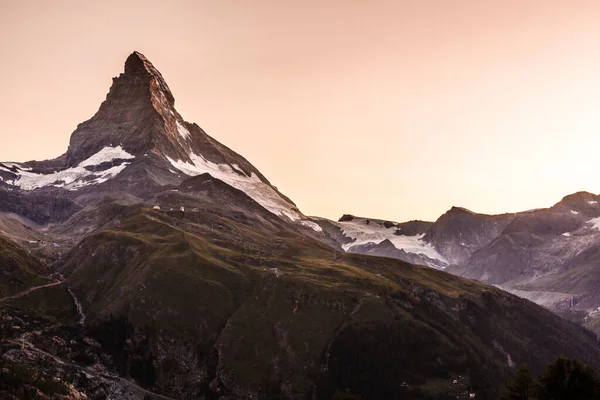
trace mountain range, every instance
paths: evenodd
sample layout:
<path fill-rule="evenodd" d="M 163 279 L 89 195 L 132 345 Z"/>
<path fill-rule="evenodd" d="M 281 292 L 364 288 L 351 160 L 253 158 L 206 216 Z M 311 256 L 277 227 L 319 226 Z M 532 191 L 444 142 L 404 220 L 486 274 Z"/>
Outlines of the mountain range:
<path fill-rule="evenodd" d="M 434 222 L 415 221 L 400 223 L 362 218 L 345 215 L 337 222 L 319 221 L 346 250 L 358 253 L 396 258 L 442 269 L 448 272 L 493 285 L 542 305 L 567 318 L 582 324 L 600 334 L 599 316 L 600 298 L 597 293 L 600 237 L 600 196 L 585 192 L 580 192 L 565 197 L 552 207 L 511 214 L 491 215 L 478 214 L 455 206 Z M 408 242 L 402 232 L 413 240 Z"/>
<path fill-rule="evenodd" d="M 6 378 L 0 379 L 0 394 L 6 399 L 306 399 L 357 398 L 368 399 L 417 398 L 422 399 L 493 398 L 521 362 L 539 371 L 560 353 L 600 367 L 600 351 L 596 335 L 580 325 L 595 329 L 595 313 L 600 301 L 593 292 L 600 225 L 599 196 L 578 192 L 548 209 L 492 216 L 454 207 L 434 222 L 414 221 L 402 223 L 345 215 L 338 221 L 306 216 L 246 159 L 207 134 L 198 125 L 185 121 L 175 108 L 175 98 L 159 71 L 138 51 L 127 57 L 123 73 L 116 77 L 96 115 L 76 127 L 65 154 L 48 161 L 0 162 L 0 365 Z"/>

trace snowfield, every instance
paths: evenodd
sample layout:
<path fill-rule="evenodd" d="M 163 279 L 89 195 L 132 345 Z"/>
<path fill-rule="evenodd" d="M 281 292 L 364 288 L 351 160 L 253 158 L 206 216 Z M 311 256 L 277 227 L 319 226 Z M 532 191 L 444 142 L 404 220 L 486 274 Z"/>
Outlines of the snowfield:
<path fill-rule="evenodd" d="M 136 157 L 123 150 L 121 146 L 113 147 L 109 147 L 107 146 L 98 152 L 87 159 L 81 162 L 78 166 L 84 167 L 89 166 L 99 165 L 105 162 L 111 162 L 117 159 L 121 159 L 130 160 Z"/>
<path fill-rule="evenodd" d="M 182 124 L 178 121 L 180 120 L 176 120 L 176 124 L 178 132 L 180 135 L 182 137 L 186 139 L 190 137 L 190 133 L 188 129 Z"/>
<path fill-rule="evenodd" d="M 600 230 L 600 217 L 596 217 L 598 218 L 594 218 L 586 222 L 589 224 L 592 224 L 592 227 L 595 229 Z"/>
<path fill-rule="evenodd" d="M 435 248 L 422 240 L 424 234 L 412 236 L 400 235 L 394 234 L 398 228 L 394 227 L 386 228 L 380 222 L 359 218 L 355 218 L 351 221 L 343 222 L 332 222 L 341 229 L 344 235 L 355 240 L 342 246 L 345 251 L 350 251 L 353 247 L 371 243 L 378 244 L 387 239 L 398 249 L 410 253 L 422 255 L 449 265 L 449 261 L 439 254 Z"/>
<path fill-rule="evenodd" d="M 192 163 L 185 162 L 181 160 L 174 160 L 168 157 L 167 158 L 173 167 L 185 174 L 191 176 L 196 176 L 204 173 L 208 173 L 212 176 L 237 189 L 241 190 L 267 210 L 276 215 L 286 217 L 293 221 L 297 221 L 306 226 L 317 231 L 321 231 L 321 228 L 316 224 L 310 221 L 305 220 L 305 217 L 298 211 L 296 207 L 286 201 L 269 185 L 261 181 L 259 177 L 253 173 L 249 176 L 242 171 L 237 165 L 221 164 L 217 164 L 207 160 L 200 155 L 193 153 L 190 156 Z"/>
<path fill-rule="evenodd" d="M 48 174 L 41 174 L 30 172 L 32 168 L 27 168 L 15 163 L 3 163 L 8 167 L 16 167 L 20 170 L 17 172 L 18 176 L 14 181 L 6 181 L 11 185 L 19 187 L 24 190 L 32 190 L 46 186 L 50 186 L 64 188 L 68 190 L 76 190 L 91 185 L 102 183 L 119 174 L 135 157 L 122 149 L 120 145 L 116 147 L 106 147 L 74 167 Z M 96 166 L 106 162 L 112 162 L 118 159 L 130 161 L 128 162 L 123 162 L 104 171 L 89 171 L 86 167 Z"/>
<path fill-rule="evenodd" d="M 301 220 L 300 222 L 302 225 L 314 230 L 318 232 L 322 232 L 322 228 L 316 223 L 312 221 L 306 220 Z"/>

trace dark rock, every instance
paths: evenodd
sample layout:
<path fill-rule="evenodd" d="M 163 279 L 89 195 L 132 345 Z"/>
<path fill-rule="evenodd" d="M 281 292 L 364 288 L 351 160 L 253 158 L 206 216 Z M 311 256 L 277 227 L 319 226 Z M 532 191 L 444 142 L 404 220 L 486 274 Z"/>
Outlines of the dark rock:
<path fill-rule="evenodd" d="M 349 214 L 345 214 L 337 221 L 340 222 L 348 222 L 353 220 L 354 218 L 355 217 Z"/>

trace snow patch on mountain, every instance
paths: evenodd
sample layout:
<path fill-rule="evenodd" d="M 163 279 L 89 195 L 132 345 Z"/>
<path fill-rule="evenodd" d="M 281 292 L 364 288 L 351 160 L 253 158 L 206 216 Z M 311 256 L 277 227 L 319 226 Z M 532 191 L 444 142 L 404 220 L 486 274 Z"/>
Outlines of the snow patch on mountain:
<path fill-rule="evenodd" d="M 592 227 L 598 230 L 600 230 L 600 217 L 596 217 L 598 218 L 594 218 L 586 222 L 589 224 L 592 224 Z"/>
<path fill-rule="evenodd" d="M 118 159 L 122 159 L 129 160 L 135 158 L 135 157 L 127 152 L 120 146 L 114 147 L 105 147 L 97 153 L 93 155 L 87 159 L 81 162 L 78 166 L 81 167 L 92 166 L 99 165 L 105 162 L 111 162 Z"/>
<path fill-rule="evenodd" d="M 387 239 L 399 250 L 403 250 L 408 253 L 419 254 L 449 265 L 449 261 L 440 254 L 434 247 L 422 240 L 425 234 L 419 234 L 414 236 L 398 235 L 395 234 L 398 228 L 394 227 L 387 228 L 381 223 L 360 218 L 355 218 L 351 221 L 339 222 L 332 222 L 339 227 L 344 235 L 355 240 L 342 246 L 345 251 L 350 251 L 352 247 L 371 243 L 378 244 Z"/>
<path fill-rule="evenodd" d="M 301 220 L 305 217 L 298 211 L 296 207 L 286 201 L 269 185 L 261 181 L 259 177 L 253 173 L 249 176 L 241 171 L 237 165 L 234 167 L 228 164 L 217 164 L 207 160 L 199 154 L 190 154 L 191 163 L 180 160 L 177 161 L 167 157 L 172 166 L 187 175 L 192 176 L 196 176 L 204 173 L 208 173 L 215 178 L 220 180 L 229 185 L 244 192 L 250 197 L 273 214 L 286 217 L 293 221 L 297 221 Z M 318 230 L 314 226 L 312 229 Z"/>
<path fill-rule="evenodd" d="M 182 124 L 177 120 L 176 122 L 178 133 L 179 131 L 180 136 L 181 136 L 186 139 L 190 137 L 190 133 L 188 129 Z"/>
<path fill-rule="evenodd" d="M 116 160 L 125 160 L 130 161 L 135 157 L 122 149 L 121 146 L 113 147 L 107 146 L 92 156 L 73 167 L 47 174 L 36 173 L 30 172 L 32 168 L 27 168 L 15 163 L 3 164 L 9 168 L 17 168 L 17 178 L 6 183 L 19 187 L 23 190 L 32 190 L 43 187 L 50 186 L 64 188 L 68 190 L 76 190 L 91 185 L 102 183 L 119 174 L 131 162 L 122 162 L 103 171 L 91 171 L 87 168 L 99 165 L 106 162 L 112 162 Z"/>
<path fill-rule="evenodd" d="M 594 205 L 598 203 L 596 200 L 591 200 L 587 202 L 589 203 L 587 204 Z"/>
<path fill-rule="evenodd" d="M 302 225 L 314 230 L 318 232 L 322 232 L 322 228 L 316 223 L 312 221 L 306 220 L 301 220 L 300 222 Z"/>
<path fill-rule="evenodd" d="M 579 213 L 579 212 L 572 210 L 570 210 L 571 213 L 575 215 L 578 215 Z"/>

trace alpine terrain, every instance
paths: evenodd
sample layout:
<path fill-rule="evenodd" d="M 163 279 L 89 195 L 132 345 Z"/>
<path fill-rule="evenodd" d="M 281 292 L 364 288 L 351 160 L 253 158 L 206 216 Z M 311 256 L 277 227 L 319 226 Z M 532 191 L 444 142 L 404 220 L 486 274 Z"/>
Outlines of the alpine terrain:
<path fill-rule="evenodd" d="M 338 222 L 320 219 L 319 223 L 346 251 L 396 258 L 433 267 L 496 286 L 546 307 L 567 318 L 582 324 L 600 334 L 600 297 L 596 290 L 600 277 L 598 266 L 600 251 L 600 196 L 585 192 L 580 192 L 565 197 L 552 207 L 510 214 L 494 215 L 479 214 L 455 206 L 434 222 L 415 221 L 400 223 L 344 215 Z"/>
<path fill-rule="evenodd" d="M 482 215 L 454 207 L 435 222 L 412 221 L 401 223 L 344 215 L 339 222 L 306 216 L 246 159 L 205 133 L 198 125 L 185 121 L 175 108 L 175 99 L 161 73 L 140 52 L 130 54 L 95 116 L 76 127 L 65 154 L 49 161 L 0 162 L 0 398 L 13 399 L 413 399 L 493 399 L 521 362 L 539 372 L 561 353 L 600 368 L 600 348 L 595 334 L 528 300 L 556 309 L 581 311 L 580 319 L 592 322 L 600 300 L 591 290 L 598 275 L 594 271 L 600 251 L 600 209 L 598 196 L 582 193 L 567 197 L 551 209 L 495 216 Z"/>

